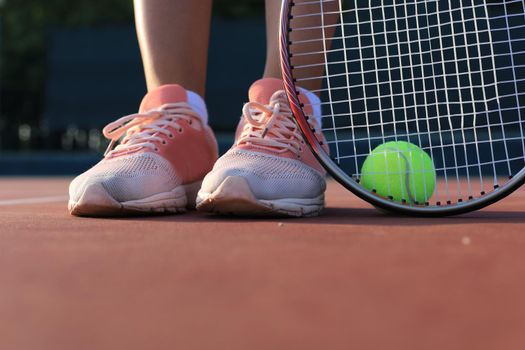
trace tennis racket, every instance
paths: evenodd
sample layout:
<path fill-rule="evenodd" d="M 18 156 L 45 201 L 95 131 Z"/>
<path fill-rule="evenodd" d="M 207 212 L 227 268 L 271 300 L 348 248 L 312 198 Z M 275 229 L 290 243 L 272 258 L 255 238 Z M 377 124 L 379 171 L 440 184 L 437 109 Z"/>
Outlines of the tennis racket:
<path fill-rule="evenodd" d="M 525 182 L 525 13 L 523 0 L 482 1 L 478 0 L 447 1 L 441 0 L 353 0 L 283 0 L 280 39 L 282 73 L 286 92 L 297 123 L 316 157 L 331 175 L 353 193 L 381 209 L 414 215 L 435 216 L 459 214 L 484 207 L 508 195 Z M 417 169 L 403 157 L 403 150 L 398 150 L 398 159 L 402 166 L 396 169 L 401 175 L 392 177 L 388 169 L 374 170 L 374 178 L 404 182 L 391 187 L 406 190 L 401 199 L 363 183 L 363 165 L 375 148 L 390 141 L 399 146 L 401 141 L 408 142 L 426 153 L 432 161 L 434 184 L 429 183 L 421 200 L 410 198 L 417 187 Z M 312 110 L 320 111 L 325 142 L 316 137 L 316 132 L 308 121 Z M 309 89 L 320 97 L 320 101 L 307 105 L 301 104 L 301 88 Z M 421 166 L 421 173 L 431 171 Z"/>

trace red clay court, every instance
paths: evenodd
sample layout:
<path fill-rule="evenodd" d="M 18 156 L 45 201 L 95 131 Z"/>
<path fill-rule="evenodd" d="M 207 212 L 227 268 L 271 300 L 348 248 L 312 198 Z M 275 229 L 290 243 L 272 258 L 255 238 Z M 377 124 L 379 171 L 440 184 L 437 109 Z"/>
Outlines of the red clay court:
<path fill-rule="evenodd" d="M 126 219 L 92 219 L 70 217 L 66 207 L 68 178 L 2 178 L 0 184 L 0 348 L 8 350 L 155 349 L 404 349 L 506 349 L 525 349 L 525 191 L 521 190 L 487 209 L 462 216 L 438 219 L 409 218 L 383 215 L 331 181 L 327 195 L 328 207 L 322 217 L 305 219 L 244 219 L 209 216 L 194 212 L 185 215 Z"/>

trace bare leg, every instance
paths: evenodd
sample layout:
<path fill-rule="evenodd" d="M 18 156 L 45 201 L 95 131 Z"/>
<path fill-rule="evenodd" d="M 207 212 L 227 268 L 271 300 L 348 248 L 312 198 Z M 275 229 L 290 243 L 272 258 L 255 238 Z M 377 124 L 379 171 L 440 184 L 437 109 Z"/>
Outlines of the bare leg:
<path fill-rule="evenodd" d="M 165 84 L 178 83 L 204 97 L 211 12 L 212 0 L 134 0 L 137 32 L 141 50 L 148 91 Z"/>
<path fill-rule="evenodd" d="M 266 0 L 266 25 L 267 43 L 266 62 L 264 74 L 265 78 L 273 77 L 274 78 L 282 78 L 279 57 L 279 31 L 281 0 Z"/>
<path fill-rule="evenodd" d="M 268 77 L 281 78 L 280 58 L 279 49 L 279 32 L 280 20 L 281 0 L 266 0 L 266 21 L 267 43 L 267 50 L 266 63 L 264 77 Z M 319 27 L 321 24 L 319 15 L 312 18 L 296 19 L 293 25 L 301 27 Z M 313 36 L 318 38 L 322 38 L 322 32 L 320 28 L 317 33 L 314 31 L 308 31 L 295 33 L 293 40 L 300 40 L 309 39 Z M 319 4 L 315 4 L 311 6 L 303 6 L 302 8 L 305 13 L 319 13 Z M 302 87 L 314 90 L 320 88 L 321 80 L 316 80 L 311 83 L 304 83 Z M 310 76 L 320 76 L 324 74 L 324 69 L 321 65 L 319 68 L 313 68 L 311 72 L 305 73 Z M 336 1 L 324 5 L 324 10 L 334 12 L 339 8 Z M 307 49 L 311 52 L 322 51 L 323 47 L 321 41 L 310 45 L 312 46 Z M 325 25 L 337 23 L 338 17 L 335 15 L 325 17 Z M 326 28 L 324 34 L 328 39 L 333 35 L 334 29 Z M 321 54 L 317 59 L 318 63 L 322 63 L 324 58 Z M 301 61 L 295 61 L 294 64 L 301 64 Z M 310 64 L 317 62 L 303 62 Z"/>

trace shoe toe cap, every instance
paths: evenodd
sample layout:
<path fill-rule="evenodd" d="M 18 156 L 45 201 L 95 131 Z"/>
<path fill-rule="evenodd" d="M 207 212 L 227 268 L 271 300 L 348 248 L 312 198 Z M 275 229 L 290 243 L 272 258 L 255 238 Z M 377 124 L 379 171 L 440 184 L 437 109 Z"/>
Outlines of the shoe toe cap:
<path fill-rule="evenodd" d="M 69 189 L 70 201 L 78 201 L 83 198 L 90 197 L 96 197 L 103 192 L 110 198 L 117 202 L 123 202 L 145 198 L 149 197 L 158 193 L 171 191 L 176 185 L 176 181 L 169 177 L 158 175 L 119 176 L 118 174 L 91 177 L 87 176 L 79 177 L 72 182 Z"/>

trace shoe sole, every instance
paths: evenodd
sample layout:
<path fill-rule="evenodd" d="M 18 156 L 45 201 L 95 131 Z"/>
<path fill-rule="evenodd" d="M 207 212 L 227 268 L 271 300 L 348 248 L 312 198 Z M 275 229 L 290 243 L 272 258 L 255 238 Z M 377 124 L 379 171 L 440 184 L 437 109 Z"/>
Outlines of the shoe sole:
<path fill-rule="evenodd" d="M 197 196 L 197 210 L 224 215 L 241 216 L 274 216 L 305 217 L 318 216 L 324 207 L 324 194 L 312 199 L 293 199 L 261 200 L 257 199 L 253 193 L 246 179 L 234 176 L 228 176 L 222 183 L 213 193 L 209 193 L 199 192 Z"/>
<path fill-rule="evenodd" d="M 96 217 L 110 217 L 125 216 L 174 214 L 184 212 L 188 209 L 194 209 L 196 195 L 201 185 L 202 181 L 190 184 L 178 186 L 171 191 L 157 194 L 143 199 L 123 202 L 119 202 L 114 199 L 110 195 L 101 184 L 93 184 L 89 188 L 77 202 L 69 200 L 68 207 L 70 214 L 75 216 Z"/>

